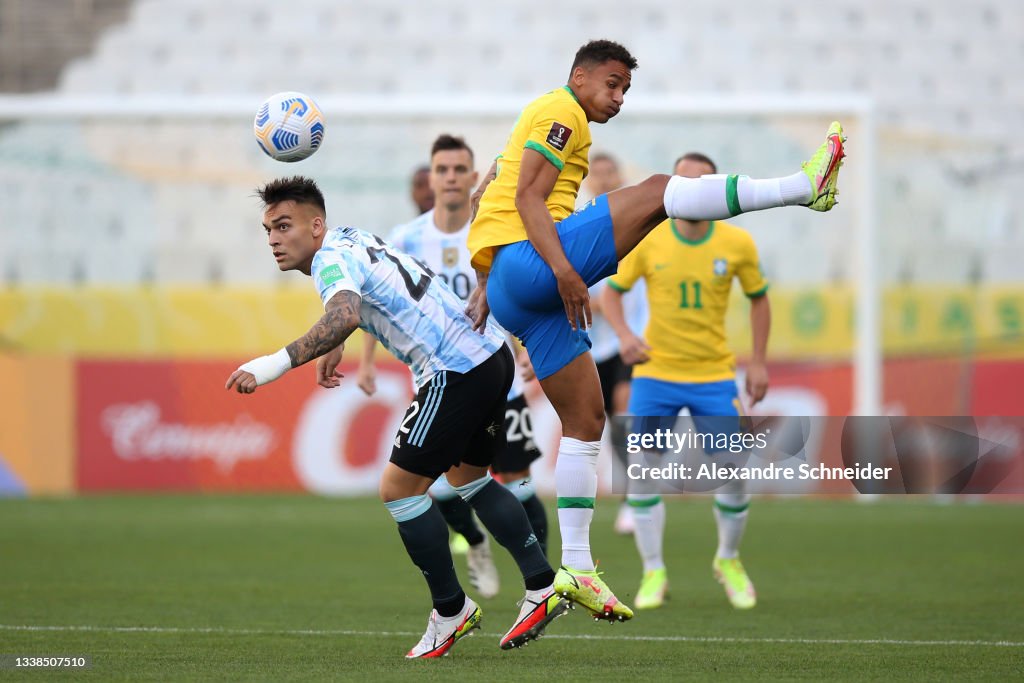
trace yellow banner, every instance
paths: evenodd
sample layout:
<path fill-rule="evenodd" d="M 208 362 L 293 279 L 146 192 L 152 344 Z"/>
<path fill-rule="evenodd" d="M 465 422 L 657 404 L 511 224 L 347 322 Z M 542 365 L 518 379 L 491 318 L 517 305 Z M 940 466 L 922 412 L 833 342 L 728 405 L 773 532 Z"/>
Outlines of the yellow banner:
<path fill-rule="evenodd" d="M 888 356 L 931 354 L 1024 354 L 1024 287 L 949 287 L 897 286 L 883 290 L 881 308 L 883 352 Z M 769 346 L 771 358 L 778 360 L 817 358 L 848 359 L 855 345 L 856 305 L 854 290 L 849 287 L 821 287 L 817 288 L 776 288 L 771 290 L 772 326 Z M 729 339 L 740 356 L 748 354 L 751 346 L 749 306 L 742 294 L 736 292 L 726 320 Z"/>
<path fill-rule="evenodd" d="M 0 291 L 0 348 L 35 353 L 65 353 L 73 355 L 127 357 L 235 357 L 268 353 L 280 348 L 305 333 L 324 313 L 316 292 L 309 288 L 140 288 L 136 289 L 98 288 L 65 289 L 61 288 L 31 288 Z"/>
<path fill-rule="evenodd" d="M 280 348 L 304 333 L 324 313 L 315 292 L 309 287 L 219 288 L 22 288 L 0 291 L 0 349 L 39 354 L 49 353 L 92 356 L 214 358 L 259 355 Z M 944 353 L 967 354 L 979 353 L 1020 355 L 1024 340 L 1024 287 L 1005 287 L 892 287 L 884 290 L 881 310 L 884 352 L 888 355 Z M 851 287 L 773 288 L 769 293 L 772 309 L 772 327 L 769 348 L 773 360 L 848 359 L 855 343 L 855 293 Z M 749 303 L 736 290 L 726 320 L 729 341 L 740 357 L 750 352 Z M 358 348 L 363 335 L 354 336 L 352 349 Z"/>

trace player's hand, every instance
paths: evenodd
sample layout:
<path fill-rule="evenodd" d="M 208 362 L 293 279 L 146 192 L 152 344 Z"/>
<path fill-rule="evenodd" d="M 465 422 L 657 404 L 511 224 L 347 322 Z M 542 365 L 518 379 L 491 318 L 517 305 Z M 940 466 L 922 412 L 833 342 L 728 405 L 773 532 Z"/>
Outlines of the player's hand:
<path fill-rule="evenodd" d="M 478 285 L 470 295 L 465 312 L 469 316 L 473 323 L 473 329 L 481 333 L 485 332 L 487 319 L 489 313 L 489 305 L 487 301 L 486 288 Z"/>
<path fill-rule="evenodd" d="M 752 362 L 748 366 L 746 374 L 745 389 L 750 399 L 750 406 L 755 405 L 762 400 L 765 396 L 769 387 L 769 376 L 766 366 L 762 363 L 756 363 Z"/>
<path fill-rule="evenodd" d="M 358 370 L 357 377 L 357 386 L 368 396 L 372 396 L 377 392 L 376 377 L 376 369 L 374 363 L 361 363 Z"/>
<path fill-rule="evenodd" d="M 620 356 L 623 362 L 627 365 L 643 364 L 650 360 L 649 354 L 651 347 L 641 338 L 635 335 L 630 335 L 627 337 L 620 339 Z"/>
<path fill-rule="evenodd" d="M 245 363 L 232 373 L 225 385 L 226 390 L 234 389 L 239 393 L 253 393 L 258 386 L 274 381 L 291 369 L 291 359 L 286 347 L 274 353 L 253 359 Z"/>
<path fill-rule="evenodd" d="M 564 273 L 556 276 L 559 294 L 563 301 L 569 322 L 573 330 L 579 330 L 581 326 L 588 329 L 592 323 L 592 315 L 590 307 L 590 300 L 588 288 L 580 276 L 574 270 L 570 269 Z"/>
<path fill-rule="evenodd" d="M 227 380 L 225 388 L 230 391 L 233 387 L 239 394 L 249 394 L 254 393 L 258 385 L 256 378 L 252 373 L 239 368 L 233 372 Z"/>
<path fill-rule="evenodd" d="M 481 185 L 480 188 L 471 195 L 470 202 L 471 207 L 470 220 L 470 224 L 474 220 L 478 212 L 479 206 L 483 193 L 484 185 Z"/>
<path fill-rule="evenodd" d="M 336 369 L 342 360 L 344 348 L 344 344 L 342 344 L 317 359 L 316 364 L 316 373 L 317 383 L 324 388 L 334 388 L 340 385 L 340 380 L 345 376 Z"/>

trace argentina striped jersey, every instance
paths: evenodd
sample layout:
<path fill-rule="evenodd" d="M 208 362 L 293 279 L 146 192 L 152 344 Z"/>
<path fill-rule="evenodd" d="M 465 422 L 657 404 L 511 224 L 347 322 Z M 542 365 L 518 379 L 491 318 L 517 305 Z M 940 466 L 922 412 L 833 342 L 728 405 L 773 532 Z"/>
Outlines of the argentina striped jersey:
<path fill-rule="evenodd" d="M 476 274 L 471 264 L 467 241 L 469 230 L 469 221 L 456 232 L 445 233 L 435 225 L 433 208 L 410 222 L 394 228 L 388 240 L 399 249 L 422 261 L 446 283 L 460 299 L 467 300 L 476 285 Z M 507 398 L 512 401 L 524 392 L 524 383 L 517 370 Z"/>
<path fill-rule="evenodd" d="M 374 235 L 357 229 L 344 227 L 329 230 L 313 261 L 311 273 L 324 305 L 338 292 L 346 289 L 361 295 L 360 328 L 377 338 L 394 356 L 411 368 L 417 386 L 422 386 L 440 371 L 467 372 L 486 360 L 498 350 L 503 342 L 503 336 L 495 324 L 489 320 L 484 334 L 473 331 L 471 321 L 464 312 L 464 304 L 426 265 Z"/>

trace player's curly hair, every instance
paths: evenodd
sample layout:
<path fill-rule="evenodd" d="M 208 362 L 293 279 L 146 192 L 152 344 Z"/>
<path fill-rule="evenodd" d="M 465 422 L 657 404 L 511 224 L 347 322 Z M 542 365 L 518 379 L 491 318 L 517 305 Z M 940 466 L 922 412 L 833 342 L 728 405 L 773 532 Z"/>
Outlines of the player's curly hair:
<path fill-rule="evenodd" d="M 324 197 L 316 183 L 312 179 L 302 176 L 293 176 L 293 177 L 276 179 L 257 189 L 256 193 L 265 206 L 270 206 L 285 201 L 291 200 L 301 204 L 310 204 L 316 206 L 326 215 L 326 209 Z"/>
<path fill-rule="evenodd" d="M 431 158 L 437 153 L 441 151 L 464 150 L 468 152 L 472 161 L 474 157 L 472 149 L 461 136 L 455 136 L 445 133 L 440 135 L 434 142 L 431 149 Z"/>
<path fill-rule="evenodd" d="M 570 71 L 570 75 L 579 65 L 588 68 L 602 64 L 608 61 L 618 61 L 627 66 L 630 71 L 635 70 L 638 66 L 638 62 L 624 46 L 613 41 L 601 39 L 591 41 L 580 47 L 576 54 Z"/>

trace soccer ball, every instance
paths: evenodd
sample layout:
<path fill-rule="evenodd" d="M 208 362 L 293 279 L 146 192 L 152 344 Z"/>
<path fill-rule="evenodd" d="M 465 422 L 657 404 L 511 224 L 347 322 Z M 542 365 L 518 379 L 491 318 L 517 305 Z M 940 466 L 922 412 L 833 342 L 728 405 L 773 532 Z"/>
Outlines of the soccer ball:
<path fill-rule="evenodd" d="M 254 131 L 260 148 L 268 155 L 278 161 L 291 162 L 302 160 L 312 155 L 321 145 L 325 132 L 325 127 L 323 114 L 312 98 L 302 93 L 290 91 L 273 94 L 258 109 L 254 122 Z"/>

